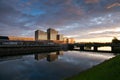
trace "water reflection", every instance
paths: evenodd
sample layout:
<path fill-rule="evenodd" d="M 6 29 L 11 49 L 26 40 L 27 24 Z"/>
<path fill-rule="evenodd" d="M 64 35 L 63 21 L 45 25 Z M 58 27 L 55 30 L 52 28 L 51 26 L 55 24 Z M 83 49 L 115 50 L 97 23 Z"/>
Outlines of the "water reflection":
<path fill-rule="evenodd" d="M 47 57 L 47 61 L 51 62 L 57 60 L 58 56 L 55 51 L 54 53 L 50 53 Z"/>
<path fill-rule="evenodd" d="M 63 51 L 59 51 L 55 52 L 45 53 L 35 54 L 35 60 L 40 60 L 46 58 L 47 61 L 50 62 L 57 60 L 59 55 L 63 55 Z"/>
<path fill-rule="evenodd" d="M 35 58 L 36 60 L 40 60 L 46 58 L 48 54 L 46 53 L 43 53 L 39 54 L 35 54 Z"/>
<path fill-rule="evenodd" d="M 97 53 L 89 52 L 71 51 L 59 51 L 55 52 L 46 53 L 32 54 L 28 55 L 14 56 L 4 57 L 0 57 L 0 80 L 60 80 L 66 77 L 68 77 L 78 73 L 102 62 L 105 60 L 110 59 L 108 58 L 114 57 L 114 55 L 110 53 Z"/>

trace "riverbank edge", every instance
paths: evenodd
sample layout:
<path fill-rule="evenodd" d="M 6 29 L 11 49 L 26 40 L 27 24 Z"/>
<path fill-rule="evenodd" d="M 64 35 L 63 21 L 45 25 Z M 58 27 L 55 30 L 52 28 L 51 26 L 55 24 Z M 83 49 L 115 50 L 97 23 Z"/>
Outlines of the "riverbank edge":
<path fill-rule="evenodd" d="M 105 61 L 102 63 L 91 68 L 87 70 L 77 74 L 71 77 L 64 79 L 67 80 L 120 80 L 120 75 L 119 77 L 120 71 L 120 55 L 117 55 L 117 56 Z"/>
<path fill-rule="evenodd" d="M 68 50 L 68 46 L 66 45 L 56 45 L 42 46 L 18 46 L 14 45 L 12 46 L 0 46 L 0 56 L 7 56 L 18 55 L 29 54 L 38 53 L 47 52 L 60 51 L 60 50 L 64 51 L 65 49 L 65 51 Z"/>

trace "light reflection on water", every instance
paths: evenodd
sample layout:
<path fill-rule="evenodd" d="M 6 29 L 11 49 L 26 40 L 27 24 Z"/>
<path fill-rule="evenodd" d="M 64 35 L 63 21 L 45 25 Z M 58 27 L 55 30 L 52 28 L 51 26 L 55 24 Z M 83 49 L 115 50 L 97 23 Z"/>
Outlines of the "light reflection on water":
<path fill-rule="evenodd" d="M 76 74 L 93 66 L 98 64 L 110 58 L 114 57 L 114 55 L 110 53 L 104 53 L 88 52 L 70 51 L 58 51 L 56 52 L 44 53 L 29 55 L 18 56 L 10 57 L 1 57 L 0 60 L 0 80 L 60 80 L 66 77 L 68 77 L 72 75 Z"/>
<path fill-rule="evenodd" d="M 111 47 L 99 47 L 98 50 L 109 51 L 111 51 Z"/>

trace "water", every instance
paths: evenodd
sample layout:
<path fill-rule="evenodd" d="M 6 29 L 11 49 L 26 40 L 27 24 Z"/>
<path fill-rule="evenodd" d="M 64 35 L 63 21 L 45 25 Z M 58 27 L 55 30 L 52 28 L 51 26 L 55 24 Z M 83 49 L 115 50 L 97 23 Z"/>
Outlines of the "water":
<path fill-rule="evenodd" d="M 107 51 L 111 51 L 111 47 L 99 47 L 98 50 Z"/>
<path fill-rule="evenodd" d="M 98 47 L 98 51 L 111 51 L 111 47 Z M 86 50 L 93 50 L 94 48 L 95 47 L 91 47 L 91 49 L 89 49 L 88 46 Z M 81 49 L 79 47 L 75 47 L 76 51 L 77 50 Z"/>
<path fill-rule="evenodd" d="M 76 74 L 82 71 L 92 67 L 104 61 L 105 60 L 109 59 L 115 56 L 111 53 L 103 53 L 89 52 L 71 51 L 60 51 L 58 52 L 42 53 L 38 54 L 24 55 L 20 56 L 2 57 L 0 59 L 0 80 L 60 80 L 65 78 Z"/>

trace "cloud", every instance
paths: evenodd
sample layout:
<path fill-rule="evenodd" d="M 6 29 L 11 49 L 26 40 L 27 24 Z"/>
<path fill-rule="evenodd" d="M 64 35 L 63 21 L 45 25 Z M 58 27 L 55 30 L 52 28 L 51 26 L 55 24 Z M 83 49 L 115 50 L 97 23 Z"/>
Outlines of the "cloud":
<path fill-rule="evenodd" d="M 97 3 L 101 0 L 85 0 L 85 1 L 87 4 L 90 3 Z"/>
<path fill-rule="evenodd" d="M 107 6 L 107 10 L 108 9 L 116 7 L 120 7 L 120 3 L 116 2 L 117 3 L 114 3 L 110 5 Z"/>
<path fill-rule="evenodd" d="M 3 35 L 30 36 L 34 37 L 34 32 L 36 29 L 40 29 L 45 30 L 50 27 L 53 28 L 57 29 L 66 36 L 72 36 L 76 38 L 84 38 L 84 34 L 86 36 L 90 36 L 91 38 L 91 35 L 88 35 L 88 33 L 96 30 L 104 29 L 113 27 L 115 25 L 119 25 L 119 21 L 120 21 L 119 17 L 120 14 L 119 9 L 112 8 L 114 7 L 118 7 L 119 5 L 119 3 L 115 1 L 111 0 L 107 1 L 109 0 L 6 0 L 0 0 L 0 34 Z M 105 7 L 107 6 L 108 8 Z M 76 35 L 77 33 L 77 37 Z"/>

